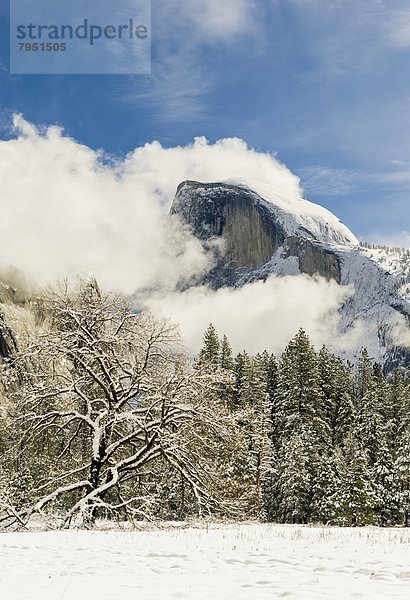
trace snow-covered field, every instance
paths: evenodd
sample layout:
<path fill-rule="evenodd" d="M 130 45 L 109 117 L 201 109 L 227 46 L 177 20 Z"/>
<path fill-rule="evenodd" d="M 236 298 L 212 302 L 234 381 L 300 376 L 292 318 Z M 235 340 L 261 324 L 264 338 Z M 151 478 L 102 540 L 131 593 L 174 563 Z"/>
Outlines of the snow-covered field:
<path fill-rule="evenodd" d="M 399 529 L 360 529 L 316 528 L 243 524 L 218 526 L 207 529 L 196 528 L 132 531 L 101 531 L 29 532 L 0 534 L 0 600 L 167 600 L 171 599 L 254 600 L 285 598 L 335 600 L 353 598 L 394 600 L 410 598 L 410 531 Z"/>

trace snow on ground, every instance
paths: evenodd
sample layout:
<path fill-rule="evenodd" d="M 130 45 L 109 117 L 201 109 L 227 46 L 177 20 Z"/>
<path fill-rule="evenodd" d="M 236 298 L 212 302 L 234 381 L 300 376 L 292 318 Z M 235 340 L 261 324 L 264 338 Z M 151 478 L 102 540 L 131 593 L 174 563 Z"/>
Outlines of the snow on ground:
<path fill-rule="evenodd" d="M 314 528 L 293 526 L 245 525 L 214 526 L 208 529 L 194 528 L 147 529 L 140 531 L 79 531 L 0 533 L 0 599 L 5 600 L 160 600 L 178 599 L 199 600 L 257 600 L 282 598 L 306 600 L 373 599 L 408 599 L 410 595 L 410 530 L 366 528 L 360 529 Z"/>

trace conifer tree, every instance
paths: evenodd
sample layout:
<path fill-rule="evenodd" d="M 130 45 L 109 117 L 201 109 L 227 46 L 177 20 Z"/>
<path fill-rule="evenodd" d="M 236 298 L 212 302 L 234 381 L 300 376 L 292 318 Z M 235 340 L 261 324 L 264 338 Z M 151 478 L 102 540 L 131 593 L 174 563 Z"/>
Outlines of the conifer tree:
<path fill-rule="evenodd" d="M 242 427 L 247 441 L 249 457 L 248 466 L 254 487 L 255 504 L 259 507 L 257 512 L 262 513 L 263 495 L 267 479 L 270 473 L 272 456 L 271 439 L 271 413 L 268 393 L 264 360 L 260 354 L 251 359 L 245 351 L 237 355 L 235 362 L 236 383 L 234 408 L 238 424 Z"/>
<path fill-rule="evenodd" d="M 356 370 L 354 385 L 355 389 L 355 396 L 357 408 L 360 411 L 363 397 L 367 394 L 369 387 L 372 383 L 374 374 L 373 363 L 366 348 L 364 348 L 359 358 Z"/>
<path fill-rule="evenodd" d="M 380 448 L 378 459 L 371 470 L 371 477 L 374 491 L 377 497 L 377 521 L 379 525 L 384 526 L 393 525 L 399 521 L 400 509 L 400 491 L 398 478 L 396 472 L 396 466 L 394 457 L 390 447 L 386 445 Z"/>
<path fill-rule="evenodd" d="M 217 333 L 212 323 L 211 323 L 205 332 L 203 339 L 203 345 L 200 351 L 199 356 L 199 364 L 205 364 L 218 369 L 219 364 L 220 348 L 221 344 Z"/>
<path fill-rule="evenodd" d="M 325 419 L 317 355 L 304 331 L 300 330 L 293 340 L 289 343 L 282 356 L 279 369 L 273 430 L 273 441 L 277 463 L 272 466 L 278 472 L 278 483 L 272 487 L 271 493 L 276 494 L 281 498 L 277 518 L 292 522 L 297 516 L 298 522 L 307 522 L 310 515 L 310 505 L 313 493 L 312 484 L 315 474 L 320 469 L 318 457 L 328 454 L 330 446 L 330 429 Z M 289 505 L 296 506 L 295 495 L 299 489 L 301 496 L 296 509 L 289 510 Z M 298 463 L 295 459 L 295 452 L 301 459 L 299 466 L 301 470 L 300 475 L 296 474 Z M 300 483 L 289 484 L 286 479 L 291 476 Z M 297 444 L 294 451 L 291 447 L 291 442 Z M 291 491 L 292 496 L 288 502 L 287 495 Z"/>
<path fill-rule="evenodd" d="M 384 416 L 384 407 L 387 402 L 387 389 L 385 380 L 379 369 L 373 365 L 366 350 L 364 350 L 359 360 L 356 379 L 357 383 L 358 427 L 360 431 L 360 437 L 362 445 L 366 448 L 370 468 L 374 467 L 386 445 L 386 428 Z"/>
<path fill-rule="evenodd" d="M 233 358 L 232 349 L 228 339 L 226 335 L 224 335 L 221 342 L 220 347 L 220 359 L 219 363 L 221 368 L 225 370 L 232 371 L 234 370 L 234 362 Z"/>
<path fill-rule="evenodd" d="M 360 445 L 354 432 L 347 436 L 342 450 L 338 452 L 337 463 L 339 478 L 339 483 L 335 494 L 332 500 L 336 509 L 336 515 L 337 522 L 343 525 L 356 526 L 374 523 L 375 519 L 375 511 L 378 500 L 372 488 L 371 478 L 365 453 Z"/>
<path fill-rule="evenodd" d="M 397 451 L 400 440 L 403 433 L 410 425 L 410 390 L 404 374 L 399 371 L 395 371 L 392 376 L 387 391 L 384 411 L 384 415 L 386 426 L 386 434 L 388 444 L 393 454 Z"/>
<path fill-rule="evenodd" d="M 337 509 L 334 502 L 334 498 L 340 483 L 339 476 L 337 470 L 335 454 L 333 449 L 328 453 L 315 455 L 310 468 L 312 479 L 310 494 L 309 513 L 309 520 L 313 522 L 326 524 L 334 522 L 337 514 Z"/>
<path fill-rule="evenodd" d="M 399 511 L 402 517 L 402 522 L 406 527 L 410 527 L 410 428 L 407 428 L 402 434 L 398 447 L 395 468 L 397 476 L 398 493 L 399 501 Z"/>
<path fill-rule="evenodd" d="M 309 457 L 306 451 L 306 444 L 301 435 L 295 431 L 290 437 L 284 440 L 278 460 L 277 469 L 277 479 L 272 490 L 273 495 L 277 497 L 276 504 L 276 511 L 272 516 L 275 521 L 294 524 L 301 523 L 307 523 L 309 507 L 310 486 Z"/>
<path fill-rule="evenodd" d="M 235 368 L 235 391 L 234 400 L 236 407 L 243 406 L 250 402 L 252 391 L 252 373 L 251 360 L 247 352 L 243 351 L 236 356 L 234 370 Z"/>
<path fill-rule="evenodd" d="M 220 344 L 218 367 L 214 374 L 215 384 L 216 388 L 217 388 L 220 401 L 226 406 L 232 408 L 234 404 L 235 390 L 235 385 L 236 379 L 234 369 L 234 362 L 230 343 L 226 335 L 224 335 Z"/>
<path fill-rule="evenodd" d="M 278 413 L 278 424 L 284 435 L 290 435 L 294 431 L 308 431 L 316 437 L 316 442 L 326 447 L 330 438 L 330 429 L 325 419 L 325 413 L 323 403 L 323 396 L 320 386 L 320 376 L 317 356 L 306 333 L 301 329 L 286 348 L 281 359 L 277 391 Z"/>
<path fill-rule="evenodd" d="M 272 403 L 273 405 L 277 395 L 278 377 L 279 367 L 275 355 L 269 354 L 266 350 L 261 354 L 261 359 L 265 375 L 267 390 L 271 404 Z"/>
<path fill-rule="evenodd" d="M 271 431 L 273 437 L 275 424 L 277 416 L 277 393 L 279 369 L 278 362 L 273 354 L 269 354 L 266 350 L 261 354 L 261 361 L 264 372 L 264 376 L 266 383 L 266 391 L 268 395 L 268 400 L 270 409 L 271 421 Z"/>
<path fill-rule="evenodd" d="M 250 384 L 251 394 L 251 406 L 253 419 L 252 444 L 255 454 L 257 467 L 256 470 L 256 484 L 261 495 L 265 487 L 265 483 L 269 478 L 271 472 L 272 450 L 271 440 L 272 434 L 272 422 L 271 409 L 264 358 L 261 354 L 257 354 L 251 362 L 251 380 Z"/>
<path fill-rule="evenodd" d="M 355 412 L 352 394 L 351 374 L 347 366 L 338 358 L 331 354 L 325 346 L 320 351 L 318 356 L 320 371 L 320 383 L 323 399 L 324 418 L 331 431 L 332 445 L 334 449 L 340 446 L 348 433 L 353 426 L 355 419 Z"/>
<path fill-rule="evenodd" d="M 226 407 L 232 409 L 235 399 L 235 385 L 236 379 L 234 369 L 234 365 L 230 343 L 226 335 L 220 340 L 217 332 L 211 323 L 204 333 L 202 347 L 198 355 L 194 366 L 201 369 L 204 376 L 209 376 L 209 394 Z"/>

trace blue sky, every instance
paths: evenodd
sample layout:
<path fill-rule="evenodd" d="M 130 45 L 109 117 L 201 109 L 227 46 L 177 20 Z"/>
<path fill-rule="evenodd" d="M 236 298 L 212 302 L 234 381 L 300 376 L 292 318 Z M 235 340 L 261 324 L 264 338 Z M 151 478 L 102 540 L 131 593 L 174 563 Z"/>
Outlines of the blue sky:
<path fill-rule="evenodd" d="M 101 148 L 113 154 L 124 154 L 136 147 L 156 139 L 166 146 L 183 145 L 204 134 L 211 142 L 224 137 L 239 136 L 257 150 L 272 152 L 301 178 L 307 197 L 333 211 L 362 239 L 410 245 L 410 4 L 401 0 L 222 0 L 153 0 L 153 76 L 10 76 L 8 72 L 8 0 L 1 0 L 0 75 L 0 136 L 6 139 L 10 134 L 10 114 L 20 112 L 28 121 L 38 124 L 58 123 L 71 137 L 92 148 Z"/>

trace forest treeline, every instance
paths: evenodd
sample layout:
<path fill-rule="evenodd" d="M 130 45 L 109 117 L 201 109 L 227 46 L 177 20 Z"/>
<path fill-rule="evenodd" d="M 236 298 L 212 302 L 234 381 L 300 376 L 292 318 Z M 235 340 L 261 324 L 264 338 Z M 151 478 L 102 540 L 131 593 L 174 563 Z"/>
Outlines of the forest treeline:
<path fill-rule="evenodd" d="M 405 373 L 397 371 L 386 378 L 378 364 L 371 360 L 366 349 L 362 351 L 356 367 L 346 364 L 324 347 L 317 351 L 313 348 L 306 333 L 301 329 L 290 342 L 279 359 L 266 351 L 253 357 L 242 351 L 234 359 L 227 337 L 220 338 L 211 324 L 204 336 L 204 345 L 199 357 L 199 363 L 214 369 L 215 377 L 220 386 L 220 397 L 231 409 L 247 432 L 250 466 L 255 481 L 259 484 L 264 517 L 270 521 L 285 523 L 305 523 L 314 522 L 353 525 L 376 523 L 380 525 L 409 524 L 410 496 L 410 387 Z"/>
<path fill-rule="evenodd" d="M 386 377 L 364 349 L 354 368 L 325 349 L 315 350 L 306 333 L 300 329 L 279 358 L 265 351 L 252 357 L 243 351 L 234 356 L 227 336 L 220 337 L 211 324 L 205 332 L 202 349 L 194 359 L 184 353 L 175 327 L 146 313 L 134 314 L 123 299 L 102 295 L 94 282 L 82 282 L 75 291 L 64 288 L 32 303 L 37 326 L 17 340 L 15 351 L 1 364 L 0 443 L 0 526 L 24 527 L 35 514 L 56 526 L 91 525 L 99 518 L 137 521 L 143 519 L 186 519 L 199 514 L 208 518 L 251 519 L 283 523 L 318 523 L 348 525 L 410 525 L 410 388 L 406 373 L 397 371 Z"/>

